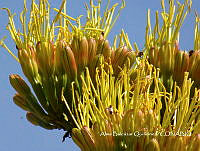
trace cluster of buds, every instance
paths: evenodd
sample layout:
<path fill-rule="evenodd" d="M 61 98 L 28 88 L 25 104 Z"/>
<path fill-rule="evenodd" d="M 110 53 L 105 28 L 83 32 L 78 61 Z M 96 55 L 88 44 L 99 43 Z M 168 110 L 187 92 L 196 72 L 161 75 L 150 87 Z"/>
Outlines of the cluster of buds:
<path fill-rule="evenodd" d="M 78 89 L 81 84 L 81 80 L 80 75 L 84 74 L 86 66 L 88 68 L 92 76 L 92 81 L 94 81 L 96 73 L 96 69 L 100 64 L 101 57 L 106 62 L 112 65 L 114 74 L 116 76 L 119 74 L 127 60 L 130 60 L 132 66 L 136 58 L 135 52 L 127 49 L 127 47 L 119 48 L 113 50 L 109 44 L 109 40 L 104 40 L 102 36 L 97 40 L 90 38 L 88 39 L 85 37 L 80 38 L 74 37 L 71 43 L 67 43 L 67 42 L 63 40 L 55 43 L 51 42 L 38 42 L 36 46 L 32 45 L 28 45 L 28 49 L 23 49 L 18 47 L 18 57 L 23 71 L 26 76 L 31 84 L 36 95 L 37 99 L 35 98 L 27 84 L 17 75 L 11 75 L 10 80 L 12 85 L 16 90 L 20 96 L 24 95 L 31 96 L 34 100 L 28 98 L 22 99 L 16 103 L 18 105 L 24 109 L 21 105 L 27 104 L 25 100 L 29 100 L 30 102 L 34 102 L 38 106 L 39 110 L 35 109 L 34 110 L 28 109 L 27 118 L 33 123 L 38 123 L 33 120 L 38 119 L 42 120 L 44 118 L 40 114 L 36 114 L 36 112 L 43 113 L 48 113 L 50 121 L 54 121 L 57 119 L 61 124 L 56 124 L 56 122 L 46 122 L 50 124 L 53 124 L 55 128 L 62 128 L 69 131 L 69 127 L 63 127 L 68 124 L 66 124 L 66 120 L 63 114 L 67 115 L 68 121 L 70 124 L 70 128 L 75 127 L 73 121 L 70 117 L 70 114 L 67 109 L 64 102 L 62 100 L 62 95 L 67 99 L 70 109 L 72 108 L 71 102 L 72 98 L 71 91 L 71 82 L 75 81 Z M 29 111 L 38 117 L 36 118 L 31 118 Z M 20 89 L 27 89 L 27 91 L 21 92 L 19 93 Z M 18 86 L 19 82 L 23 83 Z M 42 106 L 40 108 L 39 102 Z"/>
<path fill-rule="evenodd" d="M 177 43 L 173 45 L 171 44 L 165 43 L 163 44 L 162 44 L 160 48 L 151 48 L 149 51 L 149 59 L 150 63 L 154 65 L 156 68 L 160 68 L 161 74 L 161 76 L 164 76 L 168 78 L 169 79 L 172 75 L 173 80 L 177 82 L 179 84 L 177 85 L 182 85 L 184 78 L 184 73 L 189 71 L 190 73 L 191 68 L 189 65 L 192 60 L 193 57 L 189 57 L 189 55 L 187 52 L 179 50 L 178 45 Z M 197 75 L 196 71 L 195 72 Z M 193 80 L 193 77 L 192 78 Z"/>
<path fill-rule="evenodd" d="M 101 2 L 99 0 L 97 8 L 90 0 L 91 10 L 87 5 L 87 10 L 88 14 L 85 26 L 82 26 L 80 22 L 80 18 L 74 19 L 66 14 L 66 0 L 63 1 L 59 10 L 53 9 L 58 12 L 50 26 L 49 5 L 47 1 L 39 1 L 39 5 L 33 0 L 33 7 L 31 7 L 29 24 L 26 26 L 26 14 L 22 13 L 21 21 L 24 34 L 17 31 L 14 22 L 13 17 L 9 9 L 6 9 L 9 16 L 9 23 L 8 28 L 14 41 L 15 41 L 18 52 L 18 57 L 15 58 L 20 64 L 24 74 L 30 83 L 31 87 L 34 92 L 33 94 L 28 84 L 18 75 L 10 75 L 10 83 L 17 92 L 13 99 L 16 105 L 27 111 L 27 119 L 32 123 L 47 129 L 63 129 L 68 131 L 77 126 L 73 118 L 75 118 L 72 113 L 73 107 L 72 102 L 73 98 L 72 93 L 72 83 L 75 82 L 75 88 L 81 96 L 81 89 L 82 83 L 81 78 L 85 73 L 87 67 L 91 74 L 92 81 L 95 81 L 96 71 L 103 59 L 106 65 L 112 65 L 113 69 L 113 73 L 117 78 L 128 59 L 132 66 L 136 59 L 136 53 L 125 46 L 117 48 L 110 46 L 109 42 L 106 38 L 114 23 L 112 23 L 115 7 L 118 5 L 113 5 L 111 9 L 108 9 L 104 12 L 105 16 L 100 17 L 100 6 Z M 59 19 L 59 31 L 55 37 L 56 24 Z M 12 53 L 1 40 L 1 45 Z M 71 20 L 77 22 L 77 25 L 72 25 Z M 125 5 L 123 0 L 120 11 Z M 26 3 L 24 3 L 24 12 L 26 12 Z"/>
<path fill-rule="evenodd" d="M 165 45 L 158 49 L 159 48 L 151 48 L 149 51 L 149 60 L 151 64 L 158 68 L 160 68 L 161 74 L 161 76 L 166 76 L 169 78 L 171 75 L 173 79 L 173 80 L 177 82 L 179 84 L 177 85 L 182 85 L 184 77 L 184 73 L 187 72 L 189 72 L 189 76 L 194 82 L 195 87 L 199 87 L 198 86 L 200 82 L 199 76 L 200 70 L 199 66 L 200 64 L 200 54 L 199 50 L 194 50 L 196 51 L 191 50 L 189 53 L 184 51 L 179 50 L 177 46 L 171 47 L 169 43 L 167 46 Z"/>

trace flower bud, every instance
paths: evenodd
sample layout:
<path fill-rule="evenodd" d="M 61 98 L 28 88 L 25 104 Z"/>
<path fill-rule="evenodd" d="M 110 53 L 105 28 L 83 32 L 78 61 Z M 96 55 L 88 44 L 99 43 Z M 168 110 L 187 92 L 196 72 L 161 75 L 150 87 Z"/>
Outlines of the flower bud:
<path fill-rule="evenodd" d="M 102 53 L 106 61 L 107 60 L 111 57 L 111 48 L 108 40 L 105 40 L 103 44 L 103 49 L 102 47 L 103 51 Z"/>
<path fill-rule="evenodd" d="M 80 129 L 74 128 L 72 130 L 72 138 L 73 140 L 81 149 L 87 151 L 85 150 L 90 150 L 89 146 L 91 145 L 86 143 L 88 142 L 86 142 Z"/>
<path fill-rule="evenodd" d="M 39 73 L 47 77 L 51 74 L 53 73 L 53 69 L 55 50 L 54 51 L 55 47 L 51 42 L 38 42 L 36 46 L 36 58 L 38 65 Z"/>
<path fill-rule="evenodd" d="M 160 62 L 159 49 L 157 48 L 152 47 L 149 51 L 149 60 L 152 65 L 153 65 L 157 68 L 161 67 L 160 66 Z"/>
<path fill-rule="evenodd" d="M 101 53 L 98 51 L 101 51 L 101 49 L 98 49 L 103 45 L 105 38 L 104 40 L 104 36 L 101 34 L 99 37 L 99 39 L 97 41 L 98 50 L 97 54 Z"/>
<path fill-rule="evenodd" d="M 93 60 L 96 54 L 97 48 L 95 39 L 92 38 L 88 40 L 88 60 L 91 61 Z"/>
<path fill-rule="evenodd" d="M 25 82 L 19 75 L 13 74 L 9 76 L 10 83 L 15 90 L 20 94 L 24 95 L 28 95 L 31 94 L 31 91 L 29 87 Z"/>
<path fill-rule="evenodd" d="M 87 37 L 83 37 L 80 42 L 80 48 L 78 54 L 79 55 L 78 58 L 78 62 L 77 63 L 80 68 L 81 69 L 85 69 L 83 68 L 87 65 L 88 61 L 88 42 L 86 38 Z"/>
<path fill-rule="evenodd" d="M 84 126 L 81 130 L 81 132 L 85 140 L 85 141 L 88 145 L 90 149 L 91 150 L 95 150 L 95 142 L 94 137 L 90 131 L 90 129 L 88 127 Z"/>
<path fill-rule="evenodd" d="M 28 51 L 24 49 L 19 49 L 18 51 L 18 55 L 20 62 L 23 72 L 31 83 L 32 82 L 34 81 L 32 80 L 38 76 L 38 67 L 37 63 L 35 59 L 35 52 L 31 47 L 30 51 Z"/>
<path fill-rule="evenodd" d="M 79 57 L 78 59 L 79 55 L 80 46 L 79 43 L 80 45 L 80 40 L 75 36 L 74 35 L 71 45 L 71 49 L 74 55 L 76 63 L 77 61 L 78 63 Z"/>
<path fill-rule="evenodd" d="M 189 56 L 186 52 L 180 51 L 178 51 L 175 57 L 175 63 L 174 67 L 173 78 L 179 85 L 182 84 L 182 83 L 184 79 L 184 72 L 187 72 L 189 65 Z"/>
<path fill-rule="evenodd" d="M 195 82 L 200 82 L 199 78 L 200 70 L 200 55 L 199 51 L 195 51 L 190 58 L 189 63 L 189 76 L 193 79 L 191 80 L 195 80 Z"/>
<path fill-rule="evenodd" d="M 47 123 L 43 120 L 37 117 L 34 113 L 30 112 L 29 111 L 26 115 L 27 120 L 33 124 L 33 125 L 40 126 L 46 129 L 51 130 L 56 128 L 56 127 L 48 123 Z"/>
<path fill-rule="evenodd" d="M 18 106 L 24 110 L 26 111 L 30 111 L 29 106 L 28 108 L 28 103 L 27 103 L 25 98 L 19 94 L 18 93 L 14 95 L 16 96 L 13 97 L 13 102 Z"/>
<path fill-rule="evenodd" d="M 63 69 L 64 67 L 65 71 L 68 75 L 71 80 L 76 78 L 77 76 L 77 67 L 74 55 L 70 47 L 68 46 L 66 46 L 62 51 L 62 55 L 63 57 L 61 61 L 62 61 Z"/>
<path fill-rule="evenodd" d="M 159 51 L 160 59 L 160 65 L 161 73 L 166 76 L 171 76 L 172 72 L 173 74 L 174 68 L 174 61 L 175 53 L 175 49 L 171 44 L 165 43 L 161 46 L 161 47 Z M 166 57 L 167 55 L 167 59 Z"/>
<path fill-rule="evenodd" d="M 129 58 L 130 62 L 130 66 L 131 66 L 135 63 L 136 59 L 136 55 L 135 51 L 131 50 L 130 50 L 127 57 Z"/>
<path fill-rule="evenodd" d="M 118 56 L 117 63 L 119 67 L 123 67 L 123 66 L 125 62 L 126 60 L 127 62 L 127 56 L 129 52 L 129 51 L 125 45 L 122 49 L 122 50 L 119 57 Z"/>
<path fill-rule="evenodd" d="M 67 44 L 63 41 L 59 41 L 57 44 L 55 52 L 54 64 L 55 68 L 55 73 L 59 75 L 60 74 L 64 74 L 64 69 L 62 65 L 62 52 L 66 45 Z"/>

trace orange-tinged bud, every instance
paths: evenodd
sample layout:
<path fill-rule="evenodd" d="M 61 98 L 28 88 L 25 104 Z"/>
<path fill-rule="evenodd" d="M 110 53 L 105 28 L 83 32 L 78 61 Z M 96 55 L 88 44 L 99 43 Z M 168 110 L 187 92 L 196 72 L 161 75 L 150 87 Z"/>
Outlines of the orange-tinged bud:
<path fill-rule="evenodd" d="M 81 132 L 85 140 L 85 141 L 88 145 L 91 150 L 95 150 L 95 142 L 94 137 L 90 131 L 90 129 L 88 127 L 84 126 L 83 127 L 81 130 Z"/>
<path fill-rule="evenodd" d="M 193 68 L 196 61 L 197 57 L 199 53 L 198 51 L 192 51 L 194 52 L 190 55 L 189 64 L 189 70 L 193 70 L 191 69 Z"/>
<path fill-rule="evenodd" d="M 38 120 L 38 119 L 33 113 L 29 112 L 26 114 L 26 116 L 27 120 L 33 124 L 34 125 L 38 126 L 39 125 Z"/>
<path fill-rule="evenodd" d="M 98 41 L 97 42 L 98 47 L 99 46 L 103 44 L 104 40 L 104 36 L 101 34 L 99 37 Z"/>
<path fill-rule="evenodd" d="M 51 73 L 52 75 L 53 69 L 55 50 L 55 46 L 50 42 L 38 42 L 36 46 L 36 58 L 38 65 L 39 72 L 40 74 L 44 74 L 45 76 L 49 76 Z"/>
<path fill-rule="evenodd" d="M 90 74 L 92 78 L 93 80 L 96 74 L 96 69 L 100 64 L 100 59 L 101 55 L 96 55 L 89 65 L 89 68 Z"/>
<path fill-rule="evenodd" d="M 122 49 L 122 50 L 117 60 L 116 61 L 118 65 L 118 67 L 122 67 L 123 66 L 125 61 L 127 60 L 127 56 L 129 52 L 129 51 L 125 45 Z"/>
<path fill-rule="evenodd" d="M 24 95 L 31 94 L 31 91 L 29 87 L 25 82 L 19 75 L 13 74 L 9 76 L 10 83 L 15 90 L 20 94 Z"/>
<path fill-rule="evenodd" d="M 64 73 L 64 69 L 62 65 L 62 60 L 61 62 L 62 58 L 62 50 L 64 49 L 65 45 L 64 41 L 59 41 L 56 47 L 55 54 L 54 62 L 55 70 L 56 74 L 63 74 Z"/>
<path fill-rule="evenodd" d="M 91 61 L 93 60 L 96 54 L 97 48 L 96 42 L 95 39 L 92 38 L 88 40 L 88 60 Z"/>
<path fill-rule="evenodd" d="M 105 40 L 103 46 L 102 50 L 103 48 L 103 52 L 102 53 L 106 61 L 107 60 L 111 57 L 111 48 L 108 40 Z"/>
<path fill-rule="evenodd" d="M 130 60 L 132 65 L 135 60 L 136 54 L 135 56 L 133 52 L 130 52 L 130 49 L 129 51 L 125 45 L 124 47 L 120 48 L 119 48 L 115 51 L 114 60 L 112 61 L 113 69 L 116 75 L 117 74 L 119 73 L 121 69 L 119 68 L 123 68 L 125 63 L 128 59 L 128 58 L 132 59 Z M 113 56 L 112 57 L 113 59 Z"/>
<path fill-rule="evenodd" d="M 78 62 L 79 58 L 78 59 L 79 55 L 80 45 L 80 40 L 75 36 L 74 35 L 71 45 L 71 49 L 74 55 L 76 62 Z"/>
<path fill-rule="evenodd" d="M 182 72 L 186 72 L 188 70 L 189 66 L 189 56 L 187 52 L 184 52 L 183 55 L 182 70 Z"/>
<path fill-rule="evenodd" d="M 160 62 L 159 49 L 157 48 L 152 47 L 149 52 L 149 57 L 150 63 L 156 67 L 160 67 Z"/>
<path fill-rule="evenodd" d="M 128 54 L 128 57 L 130 61 L 130 65 L 132 66 L 135 62 L 136 58 L 136 54 L 135 51 L 130 50 Z"/>
<path fill-rule="evenodd" d="M 79 54 L 78 59 L 79 59 L 77 63 L 82 70 L 87 64 L 88 62 L 88 42 L 86 38 L 87 37 L 83 37 L 80 42 L 80 51 L 79 49 L 78 56 Z"/>
<path fill-rule="evenodd" d="M 80 129 L 74 128 L 72 130 L 72 138 L 75 143 L 77 143 L 78 146 L 82 149 L 86 150 L 90 150 L 90 147 L 89 149 L 90 144 L 86 144 L 88 143 L 86 142 L 84 136 L 83 138 L 83 134 L 82 134 Z"/>
<path fill-rule="evenodd" d="M 68 46 L 66 46 L 62 52 L 62 56 L 63 56 L 62 60 L 63 68 L 64 68 L 66 73 L 67 73 L 71 80 L 76 78 L 77 76 L 77 67 L 74 55 L 70 47 Z"/>
<path fill-rule="evenodd" d="M 111 50 L 111 62 L 113 65 L 115 54 L 115 52 L 112 48 Z"/>
<path fill-rule="evenodd" d="M 119 49 L 118 47 L 115 51 L 114 49 L 114 54 L 112 55 L 113 61 L 112 59 L 112 63 L 114 66 L 117 62 L 117 61 L 121 54 L 123 48 L 121 46 Z"/>
<path fill-rule="evenodd" d="M 200 67 L 200 55 L 199 51 L 195 51 L 190 58 L 189 63 L 189 75 L 192 79 L 193 80 L 198 81 L 199 83 L 200 79 L 199 81 Z"/>
<path fill-rule="evenodd" d="M 189 54 L 188 56 L 187 52 L 182 51 L 178 51 L 175 57 L 175 62 L 174 67 L 173 78 L 179 85 L 182 84 L 182 83 L 184 79 L 184 72 L 187 72 L 188 71 L 189 63 Z"/>

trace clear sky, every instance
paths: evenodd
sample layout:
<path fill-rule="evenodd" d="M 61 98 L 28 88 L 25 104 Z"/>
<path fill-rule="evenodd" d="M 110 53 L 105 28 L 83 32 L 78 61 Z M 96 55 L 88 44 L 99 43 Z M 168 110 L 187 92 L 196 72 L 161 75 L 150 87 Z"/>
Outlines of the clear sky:
<path fill-rule="evenodd" d="M 62 137 L 65 133 L 61 130 L 46 130 L 40 127 L 36 127 L 29 123 L 26 119 L 25 112 L 20 109 L 13 103 L 12 98 L 15 92 L 9 83 L 8 78 L 9 74 L 18 74 L 24 77 L 21 70 L 20 65 L 0 46 L 0 151 L 46 151 L 80 151 L 74 144 L 71 139 L 67 139 L 63 144 L 62 141 Z M 113 29 L 108 38 L 112 41 L 114 35 L 119 33 L 122 28 L 128 33 L 131 43 L 136 42 L 141 50 L 143 48 L 145 31 L 146 21 L 146 17 L 147 9 L 150 8 L 151 9 L 152 23 L 153 25 L 154 14 L 156 10 L 161 10 L 160 4 L 160 0 L 126 0 L 126 8 L 122 12 L 119 19 Z M 192 11 L 187 17 L 185 21 L 181 30 L 180 39 L 180 48 L 184 50 L 188 50 L 193 49 L 194 21 L 194 9 L 200 14 L 200 0 L 193 0 L 193 4 Z M 0 9 L 0 39 L 7 35 L 7 39 L 5 41 L 9 48 L 15 53 L 17 52 L 14 44 L 10 37 L 6 28 L 8 21 L 6 12 Z M 84 2 L 89 3 L 89 0 L 67 0 L 67 10 L 70 15 L 74 17 L 78 16 L 81 14 L 87 15 L 84 8 Z M 22 11 L 23 7 L 23 0 L 0 0 L 0 8 L 6 7 L 10 9 L 12 13 L 18 14 Z M 58 8 L 61 3 L 61 0 L 49 0 L 52 8 Z M 19 15 L 16 15 L 15 18 L 17 27 L 19 27 Z M 110 0 L 113 2 L 122 2 L 119 0 Z M 30 5 L 31 0 L 27 0 L 28 6 Z M 102 0 L 104 4 L 108 0 Z M 179 0 L 182 2 L 185 0 Z"/>

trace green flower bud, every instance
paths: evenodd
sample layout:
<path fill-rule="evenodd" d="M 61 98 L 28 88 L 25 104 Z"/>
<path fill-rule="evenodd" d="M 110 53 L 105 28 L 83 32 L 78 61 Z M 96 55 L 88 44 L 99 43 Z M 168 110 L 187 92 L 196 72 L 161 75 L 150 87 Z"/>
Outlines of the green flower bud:
<path fill-rule="evenodd" d="M 160 59 L 160 66 L 161 72 L 163 75 L 169 77 L 167 76 L 171 76 L 174 70 L 174 62 L 175 56 L 177 51 L 175 47 L 170 44 L 166 43 L 164 43 L 161 47 L 159 51 Z M 167 59 L 166 57 L 167 55 Z"/>
<path fill-rule="evenodd" d="M 34 52 L 33 48 L 28 49 L 31 51 L 28 51 L 24 49 L 19 49 L 18 51 L 18 55 L 22 69 L 24 73 L 30 82 L 33 82 L 33 79 L 37 77 L 38 75 L 38 67 L 35 56 L 35 50 Z"/>
<path fill-rule="evenodd" d="M 27 112 L 26 116 L 27 120 L 33 124 L 33 125 L 40 126 L 46 129 L 51 130 L 56 128 L 56 127 L 48 123 L 47 123 L 43 120 L 38 117 L 33 113 L 29 112 Z"/>
<path fill-rule="evenodd" d="M 18 106 L 24 110 L 26 111 L 30 111 L 29 106 L 25 98 L 19 94 L 18 93 L 14 95 L 16 96 L 13 97 L 13 102 Z"/>
<path fill-rule="evenodd" d="M 28 95 L 31 94 L 31 91 L 29 87 L 25 82 L 19 75 L 13 74 L 9 76 L 10 83 L 15 90 L 20 94 L 24 95 Z"/>

